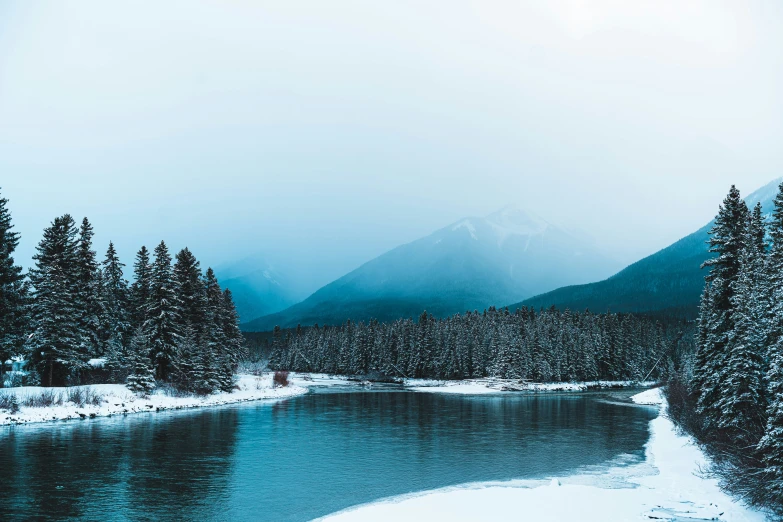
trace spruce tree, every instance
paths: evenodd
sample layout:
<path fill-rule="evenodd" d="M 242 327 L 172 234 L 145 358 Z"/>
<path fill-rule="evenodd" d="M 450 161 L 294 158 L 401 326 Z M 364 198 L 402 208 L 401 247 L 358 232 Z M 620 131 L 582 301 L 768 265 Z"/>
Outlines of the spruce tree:
<path fill-rule="evenodd" d="M 150 262 L 149 252 L 145 246 L 142 246 L 136 256 L 134 264 L 134 282 L 131 287 L 130 296 L 130 314 L 132 326 L 135 329 L 144 325 L 147 319 L 147 311 L 151 298 L 151 284 L 152 268 Z"/>
<path fill-rule="evenodd" d="M 102 264 L 102 290 L 103 298 L 102 335 L 106 343 L 112 342 L 120 346 L 126 346 L 131 330 L 131 323 L 129 315 L 129 294 L 128 283 L 123 276 L 123 269 L 125 265 L 121 262 L 111 241 L 107 250 L 106 257 Z"/>
<path fill-rule="evenodd" d="M 180 307 L 172 272 L 170 256 L 165 242 L 161 241 L 154 251 L 155 257 L 151 272 L 151 296 L 146 308 L 147 319 L 144 328 L 149 340 L 151 355 L 156 368 L 156 378 L 160 381 L 166 381 L 169 376 L 171 361 L 175 354 L 179 337 Z"/>
<path fill-rule="evenodd" d="M 67 214 L 55 219 L 50 227 L 44 230 L 44 236 L 37 248 L 37 254 L 33 257 L 37 264 L 30 274 L 33 289 L 32 314 L 32 332 L 28 340 L 29 367 L 38 372 L 42 384 L 46 386 L 64 386 L 69 379 L 77 379 L 81 371 L 86 368 L 89 355 L 81 327 L 84 312 L 78 308 L 80 287 L 77 237 L 77 229 L 71 216 Z"/>
<path fill-rule="evenodd" d="M 764 464 L 767 477 L 767 488 L 774 498 L 783 498 L 783 183 L 774 202 L 774 209 L 770 226 L 770 234 L 772 242 L 767 261 L 768 297 L 770 301 L 768 319 L 767 337 L 769 370 L 766 376 L 767 382 L 767 422 L 764 436 L 760 442 L 758 448 Z"/>
<path fill-rule="evenodd" d="M 79 330 L 85 339 L 87 351 L 93 356 L 102 356 L 106 350 L 107 339 L 102 338 L 101 331 L 101 319 L 104 305 L 101 284 L 101 276 L 95 252 L 92 247 L 93 228 L 88 219 L 84 217 L 79 231 L 77 257 L 78 286 L 74 305 L 80 313 Z"/>
<path fill-rule="evenodd" d="M 767 317 L 764 262 L 765 254 L 765 228 L 759 203 L 747 220 L 744 244 L 740 260 L 740 271 L 733 287 L 731 319 L 734 328 L 729 332 L 725 362 L 723 383 L 718 391 L 719 399 L 716 406 L 719 411 L 718 427 L 726 432 L 727 436 L 746 445 L 756 444 L 763 433 L 765 422 L 765 384 L 764 380 L 765 366 L 764 355 L 766 331 L 764 327 Z"/>
<path fill-rule="evenodd" d="M 0 197 L 0 387 L 4 386 L 4 373 L 6 360 L 21 353 L 24 342 L 24 335 L 28 327 L 29 319 L 27 304 L 28 289 L 21 267 L 15 264 L 13 254 L 18 245 L 20 237 L 18 233 L 12 231 L 13 226 L 10 213 L 7 207 L 8 199 Z"/>
<path fill-rule="evenodd" d="M 128 350 L 129 354 L 129 359 L 130 373 L 127 378 L 126 385 L 129 389 L 137 393 L 148 394 L 155 388 L 154 372 L 151 364 L 150 353 L 150 349 L 147 337 L 144 332 L 143 328 L 138 327 L 130 339 Z"/>
<path fill-rule="evenodd" d="M 189 326 L 193 329 L 198 340 L 204 328 L 204 322 L 206 314 L 206 296 L 199 263 L 188 248 L 184 248 L 177 254 L 173 270 L 174 281 L 177 286 L 177 293 L 179 301 L 181 327 Z"/>
<path fill-rule="evenodd" d="M 737 188 L 733 186 L 721 207 L 710 232 L 709 251 L 717 256 L 705 262 L 701 267 L 711 269 L 704 280 L 710 287 L 711 303 L 705 342 L 700 349 L 696 359 L 700 365 L 696 371 L 696 387 L 699 393 L 697 407 L 709 426 L 720 418 L 718 403 L 721 397 L 720 392 L 726 381 L 726 364 L 728 356 L 729 337 L 734 328 L 734 302 L 735 284 L 740 272 L 741 257 L 744 246 L 748 209 Z"/>

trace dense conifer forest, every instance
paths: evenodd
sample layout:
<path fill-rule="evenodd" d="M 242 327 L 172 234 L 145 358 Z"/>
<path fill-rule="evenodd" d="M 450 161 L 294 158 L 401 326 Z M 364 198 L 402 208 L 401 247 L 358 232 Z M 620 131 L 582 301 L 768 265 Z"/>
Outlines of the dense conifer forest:
<path fill-rule="evenodd" d="M 695 435 L 714 456 L 719 472 L 728 487 L 748 499 L 766 506 L 783 507 L 783 185 L 781 185 L 772 216 L 764 216 L 760 204 L 750 210 L 734 186 L 721 206 L 710 235 L 710 251 L 713 256 L 702 267 L 708 269 L 701 303 L 694 361 L 670 382 L 668 392 L 672 415 L 688 431 Z"/>
<path fill-rule="evenodd" d="M 105 381 L 125 384 L 134 391 L 148 393 L 158 384 L 166 383 L 183 392 L 204 394 L 219 390 L 230 391 L 234 388 L 234 373 L 245 348 L 230 290 L 222 290 L 211 267 L 203 273 L 195 256 L 186 248 L 177 253 L 173 262 L 167 246 L 161 241 L 152 254 L 142 245 L 136 256 L 133 266 L 134 281 L 130 285 L 123 275 L 124 266 L 111 242 L 103 260 L 99 261 L 92 244 L 93 227 L 85 217 L 79 227 L 70 215 L 58 216 L 45 230 L 34 257 L 35 265 L 26 276 L 12 258 L 20 237 L 14 231 L 6 198 L 0 200 L 0 362 L 16 357 L 26 360 L 27 376 L 18 384 L 52 386 L 80 384 L 97 372 Z M 3 382 L 4 364 L 0 364 L 0 387 Z"/>
<path fill-rule="evenodd" d="M 491 308 L 482 313 L 472 312 L 437 320 L 425 312 L 417 320 L 407 319 L 388 323 L 370 322 L 348 323 L 338 327 L 299 329 L 285 333 L 278 329 L 273 336 L 270 367 L 298 371 L 313 371 L 354 375 L 380 375 L 390 377 L 453 379 L 493 377 L 541 382 L 663 379 L 677 371 L 693 350 L 692 325 L 676 320 L 662 322 L 642 316 L 547 310 L 537 312 L 526 308 L 515 310 Z"/>

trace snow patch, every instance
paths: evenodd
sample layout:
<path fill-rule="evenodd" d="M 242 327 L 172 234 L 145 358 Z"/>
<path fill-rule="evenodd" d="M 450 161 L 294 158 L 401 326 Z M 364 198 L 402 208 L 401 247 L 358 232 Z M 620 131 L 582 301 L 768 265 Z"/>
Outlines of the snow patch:
<path fill-rule="evenodd" d="M 451 231 L 456 231 L 463 228 L 467 229 L 471 236 L 474 240 L 478 240 L 475 227 L 470 220 L 466 219 L 453 227 Z"/>
<path fill-rule="evenodd" d="M 293 373 L 289 375 L 289 387 L 274 387 L 272 380 L 272 372 L 259 376 L 244 374 L 238 376 L 236 389 L 230 393 L 217 393 L 202 397 L 197 396 L 177 397 L 168 396 L 159 389 L 145 397 L 136 395 L 121 384 L 102 384 L 77 387 L 84 389 L 88 388 L 102 399 L 99 405 L 87 404 L 80 406 L 67 401 L 69 388 L 25 387 L 7 388 L 0 390 L 0 394 L 14 394 L 21 404 L 30 396 L 39 396 L 44 392 L 48 392 L 61 399 L 58 404 L 46 407 L 21 407 L 19 412 L 11 413 L 5 410 L 0 410 L 0 426 L 73 419 L 81 419 L 126 414 L 195 408 L 269 399 L 283 399 L 305 394 L 310 387 L 347 385 L 356 384 L 343 379 L 321 374 L 301 374 Z"/>

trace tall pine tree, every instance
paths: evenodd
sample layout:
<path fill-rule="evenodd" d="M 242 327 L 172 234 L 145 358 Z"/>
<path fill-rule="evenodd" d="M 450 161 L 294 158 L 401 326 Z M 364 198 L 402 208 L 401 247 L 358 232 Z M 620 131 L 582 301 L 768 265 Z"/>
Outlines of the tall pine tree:
<path fill-rule="evenodd" d="M 156 376 L 158 380 L 164 381 L 168 379 L 172 360 L 175 355 L 179 337 L 180 307 L 171 266 L 171 257 L 165 242 L 161 241 L 154 251 L 155 257 L 151 272 L 151 296 L 146 308 L 147 319 L 144 328 L 150 345 L 151 353 L 156 369 Z"/>
<path fill-rule="evenodd" d="M 32 332 L 28 340 L 29 364 L 40 376 L 42 384 L 48 386 L 63 386 L 70 380 L 75 380 L 86 366 L 89 355 L 81 328 L 82 312 L 78 307 L 80 287 L 77 231 L 74 221 L 68 214 L 55 219 L 50 227 L 45 229 L 43 238 L 37 247 L 37 254 L 33 257 L 37 264 L 30 274 L 33 289 L 32 316 Z"/>
<path fill-rule="evenodd" d="M 21 352 L 24 342 L 24 335 L 29 323 L 28 311 L 26 306 L 28 290 L 21 267 L 15 264 L 13 255 L 18 245 L 20 237 L 17 232 L 12 231 L 13 226 L 10 213 L 7 207 L 8 200 L 0 196 L 0 387 L 3 387 L 4 379 L 5 361 Z"/>

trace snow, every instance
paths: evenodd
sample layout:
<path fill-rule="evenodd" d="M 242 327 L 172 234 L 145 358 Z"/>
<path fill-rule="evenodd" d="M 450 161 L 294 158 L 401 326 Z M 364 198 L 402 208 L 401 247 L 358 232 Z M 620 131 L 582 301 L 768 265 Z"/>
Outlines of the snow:
<path fill-rule="evenodd" d="M 172 397 L 158 390 L 148 397 L 141 397 L 119 384 L 102 384 L 77 387 L 84 390 L 89 389 L 103 398 L 100 405 L 87 404 L 81 407 L 66 400 L 70 388 L 22 387 L 1 389 L 0 394 L 15 394 L 21 403 L 29 396 L 38 396 L 45 391 L 53 392 L 57 397 L 63 396 L 63 404 L 46 407 L 21 407 L 18 413 L 13 414 L 5 410 L 0 410 L 0 425 L 7 425 L 109 416 L 123 414 L 195 408 L 269 399 L 283 399 L 305 394 L 310 387 L 356 384 L 341 379 L 319 374 L 290 374 L 288 387 L 273 387 L 271 372 L 261 376 L 245 375 L 238 376 L 237 389 L 230 393 L 217 393 L 204 397 L 193 396 L 183 397 Z"/>
<path fill-rule="evenodd" d="M 493 394 L 516 391 L 523 392 L 579 392 L 594 389 L 603 389 L 651 386 L 656 383 L 649 382 L 640 383 L 632 381 L 598 381 L 575 383 L 522 383 L 516 380 L 493 379 L 475 379 L 455 381 L 442 381 L 423 379 L 405 379 L 404 384 L 407 389 L 418 392 L 472 395 Z"/>
<path fill-rule="evenodd" d="M 503 244 L 507 238 L 514 235 L 528 236 L 528 242 L 530 237 L 544 234 L 551 226 L 548 222 L 537 216 L 523 210 L 513 205 L 510 205 L 490 215 L 485 218 L 486 222 L 491 226 L 495 234 L 499 247 Z"/>
<path fill-rule="evenodd" d="M 94 358 L 89 360 L 88 361 L 88 365 L 95 368 L 103 368 L 106 362 L 106 358 Z"/>
<path fill-rule="evenodd" d="M 518 481 L 506 483 L 472 484 L 384 500 L 335 514 L 323 519 L 331 522 L 421 520 L 479 521 L 484 520 L 513 520 L 601 522 L 621 522 L 651 520 L 718 520 L 728 522 L 759 522 L 766 519 L 763 513 L 747 508 L 720 491 L 716 479 L 701 477 L 700 472 L 709 462 L 690 438 L 677 434 L 675 427 L 665 414 L 666 405 L 659 388 L 634 395 L 633 401 L 640 404 L 659 404 L 660 415 L 650 422 L 651 438 L 645 447 L 645 463 L 627 467 L 613 467 L 598 473 L 583 472 L 563 477 L 555 477 L 542 481 Z M 623 482 L 618 484 L 612 479 L 619 479 Z"/>
<path fill-rule="evenodd" d="M 474 240 L 478 240 L 475 227 L 470 220 L 466 219 L 453 227 L 452 230 L 453 232 L 462 228 L 466 228 L 469 232 L 471 236 Z"/>

